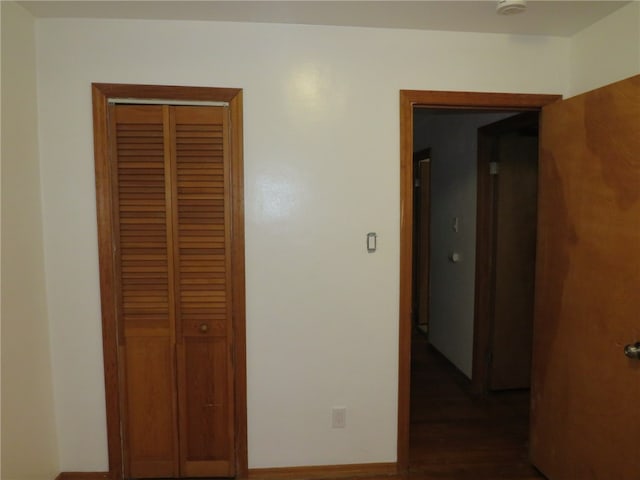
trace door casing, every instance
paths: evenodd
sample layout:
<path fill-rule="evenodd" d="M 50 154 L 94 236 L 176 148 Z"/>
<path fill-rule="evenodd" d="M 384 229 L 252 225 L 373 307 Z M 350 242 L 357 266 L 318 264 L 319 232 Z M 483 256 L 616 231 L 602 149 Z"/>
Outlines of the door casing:
<path fill-rule="evenodd" d="M 411 309 L 412 305 L 413 231 L 414 223 L 413 202 L 413 111 L 416 106 L 432 108 L 440 108 L 478 110 L 512 110 L 516 111 L 537 110 L 562 98 L 561 95 L 434 91 L 410 90 L 400 90 L 400 270 L 399 321 L 399 359 L 398 414 L 397 461 L 399 472 L 406 472 L 409 468 L 410 393 L 411 334 L 412 326 Z"/>
<path fill-rule="evenodd" d="M 99 259 L 110 258 L 112 254 L 112 242 L 109 235 L 112 204 L 111 192 L 108 187 L 109 182 L 97 180 L 109 177 L 110 162 L 107 114 L 109 98 L 128 98 L 142 100 L 228 102 L 231 121 L 230 143 L 231 173 L 232 244 L 231 253 L 233 287 L 233 348 L 235 403 L 235 450 L 236 478 L 246 478 L 248 474 L 247 431 L 245 291 L 244 240 L 243 149 L 242 124 L 242 89 L 92 83 L 93 104 L 94 150 L 96 177 L 96 194 L 98 217 L 98 239 Z M 119 374 L 118 369 L 118 333 L 115 320 L 114 272 L 112 262 L 100 261 L 100 278 L 105 385 L 109 478 L 113 480 L 121 480 L 123 476 L 123 456 L 122 447 Z"/>

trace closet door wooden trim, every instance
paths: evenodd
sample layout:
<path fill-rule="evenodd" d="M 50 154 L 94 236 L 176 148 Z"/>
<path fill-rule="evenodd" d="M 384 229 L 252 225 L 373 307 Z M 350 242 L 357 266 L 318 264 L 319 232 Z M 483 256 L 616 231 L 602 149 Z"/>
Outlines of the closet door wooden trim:
<path fill-rule="evenodd" d="M 246 398 L 245 284 L 244 279 L 244 228 L 242 122 L 242 89 L 225 88 L 161 86 L 93 83 L 92 87 L 96 189 L 102 318 L 109 475 L 112 480 L 123 479 L 123 456 L 121 431 L 122 413 L 120 409 L 121 395 L 118 370 L 119 340 L 124 333 L 117 328 L 116 270 L 113 258 L 113 247 L 117 231 L 114 226 L 113 195 L 109 180 L 113 174 L 110 159 L 108 100 L 112 98 L 228 102 L 231 125 L 229 130 L 230 180 L 231 215 L 230 224 L 232 242 L 230 246 L 232 267 L 231 278 L 233 291 L 232 306 L 233 312 L 232 353 L 235 398 L 233 407 L 235 428 L 235 464 L 236 478 L 246 478 L 248 474 Z"/>

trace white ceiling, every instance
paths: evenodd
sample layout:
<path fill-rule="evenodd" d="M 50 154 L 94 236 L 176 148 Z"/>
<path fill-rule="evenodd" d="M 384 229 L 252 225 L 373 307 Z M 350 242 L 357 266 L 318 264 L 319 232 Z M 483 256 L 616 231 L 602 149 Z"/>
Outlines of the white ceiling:
<path fill-rule="evenodd" d="M 527 11 L 519 15 L 501 16 L 495 13 L 496 1 L 477 0 L 473 1 L 404 1 L 400 0 L 384 1 L 357 0 L 353 1 L 240 1 L 184 1 L 23 1 L 19 2 L 36 17 L 114 18 L 200 20 L 350 26 L 500 33 L 560 36 L 570 36 L 620 8 L 630 1 L 561 1 L 529 0 Z"/>

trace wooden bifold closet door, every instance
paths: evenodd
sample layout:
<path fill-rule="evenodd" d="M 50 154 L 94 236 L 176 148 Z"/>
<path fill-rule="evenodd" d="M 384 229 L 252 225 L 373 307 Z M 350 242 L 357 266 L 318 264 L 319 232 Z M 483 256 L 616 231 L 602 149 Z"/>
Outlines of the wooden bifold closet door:
<path fill-rule="evenodd" d="M 228 108 L 207 106 L 129 105 L 109 105 L 115 286 L 118 330 L 118 363 L 121 400 L 124 476 L 136 478 L 199 477 L 234 476 L 234 383 L 232 355 L 231 227 L 230 177 L 228 155 Z"/>

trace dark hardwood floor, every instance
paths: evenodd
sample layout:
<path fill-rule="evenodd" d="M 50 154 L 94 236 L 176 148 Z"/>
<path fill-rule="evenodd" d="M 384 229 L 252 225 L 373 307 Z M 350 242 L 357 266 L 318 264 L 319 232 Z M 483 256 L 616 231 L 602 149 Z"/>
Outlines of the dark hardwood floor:
<path fill-rule="evenodd" d="M 460 479 L 487 480 L 539 480 L 545 478 L 528 462 L 528 423 L 529 391 L 510 391 L 494 393 L 482 398 L 469 394 L 470 381 L 447 360 L 427 343 L 426 337 L 420 333 L 414 333 L 412 344 L 410 469 L 409 480 L 456 480 Z"/>

